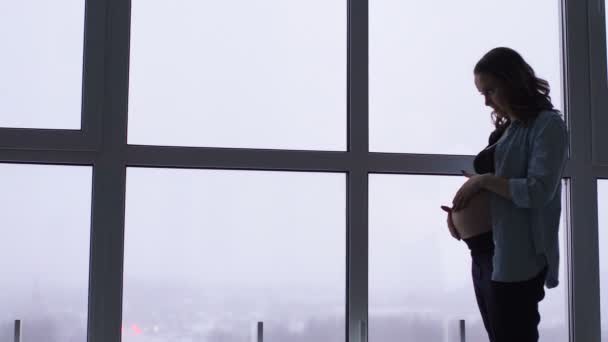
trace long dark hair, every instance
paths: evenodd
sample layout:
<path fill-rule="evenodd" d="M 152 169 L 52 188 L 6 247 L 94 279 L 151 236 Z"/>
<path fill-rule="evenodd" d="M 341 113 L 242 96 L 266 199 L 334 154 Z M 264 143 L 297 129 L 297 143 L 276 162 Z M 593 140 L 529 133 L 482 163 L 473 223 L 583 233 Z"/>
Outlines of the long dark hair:
<path fill-rule="evenodd" d="M 482 57 L 475 66 L 474 73 L 491 75 L 498 80 L 505 93 L 506 99 L 518 118 L 524 122 L 528 122 L 536 117 L 542 110 L 555 110 L 550 97 L 550 87 L 547 81 L 537 77 L 533 69 L 523 58 L 519 53 L 512 49 L 504 47 L 499 47 L 491 50 Z M 497 130 L 504 130 L 510 123 L 509 118 L 498 115 L 493 111 L 492 119 Z"/>

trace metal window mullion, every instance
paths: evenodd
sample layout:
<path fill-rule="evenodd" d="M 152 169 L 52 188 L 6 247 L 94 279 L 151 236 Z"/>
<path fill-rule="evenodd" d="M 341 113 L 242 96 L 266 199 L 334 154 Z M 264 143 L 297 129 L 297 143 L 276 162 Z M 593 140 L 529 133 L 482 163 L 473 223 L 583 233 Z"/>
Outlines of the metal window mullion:
<path fill-rule="evenodd" d="M 87 144 L 83 132 L 79 130 L 45 129 L 9 128 L 0 128 L 0 151 L 7 149 L 36 150 L 62 150 L 66 151 L 73 150 L 93 150 L 93 147 Z"/>
<path fill-rule="evenodd" d="M 593 176 L 596 178 L 608 178 L 608 165 L 595 165 L 591 168 L 593 168 Z"/>
<path fill-rule="evenodd" d="M 569 299 L 573 342 L 588 341 L 600 341 L 600 329 L 599 276 L 599 247 L 597 225 L 598 227 L 597 195 L 597 182 L 594 178 L 578 174 L 570 180 L 570 206 L 565 212 L 569 212 L 570 228 L 568 234 L 570 263 L 569 278 L 570 284 Z"/>
<path fill-rule="evenodd" d="M 344 172 L 348 171 L 352 164 L 351 156 L 348 152 L 330 151 L 306 151 L 259 149 L 231 148 L 203 148 L 181 147 L 171 147 L 128 145 L 127 150 L 128 166 L 151 167 L 159 167 L 198 168 L 263 170 L 300 171 Z"/>
<path fill-rule="evenodd" d="M 365 326 L 368 320 L 368 247 L 368 173 L 364 170 L 355 170 L 350 172 L 347 177 L 347 223 L 348 227 L 347 238 L 347 315 L 348 322 L 347 327 L 347 342 L 364 342 L 365 338 L 362 334 L 362 326 Z"/>
<path fill-rule="evenodd" d="M 93 176 L 91 239 L 89 295 L 88 342 L 119 342 L 121 337 L 122 305 L 122 281 L 124 237 L 125 176 L 126 170 L 124 166 L 116 162 L 117 157 L 107 153 L 103 158 L 97 161 L 94 167 Z"/>
<path fill-rule="evenodd" d="M 369 144 L 368 73 L 368 0 L 347 0 L 348 11 L 347 38 L 348 43 L 347 60 L 347 106 L 348 110 L 347 123 L 348 150 L 352 163 L 347 178 L 347 279 L 346 338 L 348 342 L 364 342 L 365 338 L 361 332 L 368 319 L 368 148 Z"/>
<path fill-rule="evenodd" d="M 105 69 L 106 33 L 106 0 L 87 0 L 85 8 L 84 38 L 82 80 L 81 128 L 81 132 L 83 136 L 83 140 L 82 144 L 91 149 L 95 150 L 99 149 L 101 141 L 100 138 L 102 126 L 102 119 L 104 104 Z"/>
<path fill-rule="evenodd" d="M 126 183 L 126 147 L 127 125 L 128 80 L 130 21 L 130 10 L 131 2 L 127 0 L 105 0 L 105 12 L 98 15 L 105 17 L 104 64 L 105 74 L 103 88 L 103 114 L 99 119 L 101 126 L 100 150 L 93 169 L 92 215 L 89 304 L 88 342 L 119 342 L 121 338 L 124 243 L 125 193 Z"/>
<path fill-rule="evenodd" d="M 443 155 L 421 154 L 376 153 L 369 153 L 367 164 L 370 173 L 391 173 L 414 174 L 437 175 L 462 175 L 461 170 L 473 171 L 472 168 L 474 156 L 460 155 Z"/>
<path fill-rule="evenodd" d="M 593 158 L 594 162 L 599 164 L 608 165 L 608 135 L 605 133 L 608 129 L 608 69 L 607 71 L 605 0 L 589 0 L 588 15 L 589 21 L 588 25 L 589 39 L 590 70 L 591 84 L 591 105 L 593 128 Z"/>
<path fill-rule="evenodd" d="M 72 151 L 50 150 L 26 150 L 0 149 L 0 163 L 16 163 L 39 164 L 75 165 L 92 165 L 98 153 L 91 151 Z"/>
<path fill-rule="evenodd" d="M 458 155 L 402 154 L 396 153 L 378 153 L 326 151 L 299 151 L 281 150 L 239 149 L 178 147 L 129 145 L 127 149 L 128 166 L 143 167 L 214 168 L 231 169 L 316 171 L 329 172 L 346 172 L 352 169 L 366 169 L 370 172 L 387 173 L 419 174 L 440 175 L 461 175 L 460 170 L 470 170 L 474 156 Z"/>
<path fill-rule="evenodd" d="M 597 217 L 597 195 L 592 163 L 592 135 L 591 108 L 590 104 L 592 100 L 590 67 L 591 53 L 589 29 L 588 31 L 590 3 L 597 0 L 563 0 L 564 61 L 566 90 L 566 114 L 569 122 L 571 158 L 569 164 L 571 181 L 569 209 L 565 212 L 569 213 L 569 228 L 567 236 L 569 263 L 569 304 L 571 341 L 577 342 L 600 341 L 599 295 L 599 280 Z"/>

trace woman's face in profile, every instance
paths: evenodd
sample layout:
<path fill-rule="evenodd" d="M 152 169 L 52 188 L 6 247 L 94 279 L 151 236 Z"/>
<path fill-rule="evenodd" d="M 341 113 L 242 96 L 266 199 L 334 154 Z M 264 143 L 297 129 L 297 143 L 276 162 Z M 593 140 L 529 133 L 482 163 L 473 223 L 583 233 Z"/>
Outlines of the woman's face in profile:
<path fill-rule="evenodd" d="M 507 112 L 508 106 L 504 94 L 504 92 L 500 86 L 499 82 L 496 78 L 491 75 L 482 73 L 477 73 L 479 74 L 475 74 L 475 84 L 478 90 L 484 97 L 485 105 L 492 108 L 498 115 L 503 116 L 507 116 Z"/>

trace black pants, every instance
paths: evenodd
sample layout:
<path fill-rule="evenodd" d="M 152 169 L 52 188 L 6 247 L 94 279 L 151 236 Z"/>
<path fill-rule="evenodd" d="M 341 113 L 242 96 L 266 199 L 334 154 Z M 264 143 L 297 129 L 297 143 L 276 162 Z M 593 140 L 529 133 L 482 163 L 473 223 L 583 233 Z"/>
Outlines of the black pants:
<path fill-rule="evenodd" d="M 465 241 L 471 250 L 472 262 L 472 272 L 474 288 L 479 309 L 490 341 L 495 342 L 538 342 L 538 325 L 540 321 L 540 316 L 538 310 L 538 304 L 544 297 L 544 283 L 546 275 L 546 269 L 530 280 L 519 282 L 495 282 L 491 280 L 492 271 L 493 245 L 490 232 Z"/>
<path fill-rule="evenodd" d="M 476 236 L 465 240 L 471 251 L 472 263 L 472 276 L 474 289 L 479 310 L 490 342 L 495 342 L 494 334 L 491 323 L 490 310 L 492 307 L 492 281 L 491 279 L 493 267 L 492 260 L 494 252 L 494 246 L 492 238 L 492 232 Z"/>
<path fill-rule="evenodd" d="M 538 304 L 545 297 L 544 286 L 547 271 L 546 268 L 533 278 L 526 281 L 509 283 L 492 281 L 493 308 L 490 313 L 492 325 L 495 337 L 495 342 L 509 342 L 513 341 L 530 342 L 537 342 L 539 338 L 538 329 L 538 325 L 540 322 L 540 315 L 538 311 Z"/>

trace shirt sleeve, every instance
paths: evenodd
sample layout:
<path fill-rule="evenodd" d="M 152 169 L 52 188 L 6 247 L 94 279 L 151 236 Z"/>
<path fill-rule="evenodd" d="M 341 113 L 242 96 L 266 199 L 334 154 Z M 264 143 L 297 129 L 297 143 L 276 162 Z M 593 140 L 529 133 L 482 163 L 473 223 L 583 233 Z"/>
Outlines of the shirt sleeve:
<path fill-rule="evenodd" d="M 542 128 L 537 131 L 533 138 L 532 147 L 528 163 L 527 176 L 524 178 L 513 178 L 509 179 L 509 184 L 512 200 L 517 207 L 526 208 L 537 208 L 545 206 L 553 197 L 561 181 L 562 174 L 567 155 L 567 134 L 565 124 L 561 118 L 556 116 L 547 121 Z"/>

